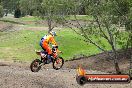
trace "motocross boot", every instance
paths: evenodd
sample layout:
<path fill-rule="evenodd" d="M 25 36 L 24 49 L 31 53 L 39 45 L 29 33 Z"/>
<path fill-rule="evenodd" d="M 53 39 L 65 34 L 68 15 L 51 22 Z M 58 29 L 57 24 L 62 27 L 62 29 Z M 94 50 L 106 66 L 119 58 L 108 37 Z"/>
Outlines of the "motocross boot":
<path fill-rule="evenodd" d="M 52 57 L 50 53 L 48 56 L 47 54 L 47 59 L 46 64 L 50 64 L 48 63 L 52 62 Z"/>

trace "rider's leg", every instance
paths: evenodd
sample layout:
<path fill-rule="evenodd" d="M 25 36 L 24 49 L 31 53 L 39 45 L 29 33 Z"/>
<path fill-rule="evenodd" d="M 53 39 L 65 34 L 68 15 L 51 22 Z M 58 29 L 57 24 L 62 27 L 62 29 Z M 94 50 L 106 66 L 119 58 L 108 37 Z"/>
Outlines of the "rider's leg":
<path fill-rule="evenodd" d="M 45 48 L 47 53 L 48 51 L 48 54 L 47 59 L 48 57 L 47 63 L 50 63 L 52 60 L 51 54 L 52 54 L 51 48 L 47 45 L 49 44 L 43 44 L 44 50 Z"/>
<path fill-rule="evenodd" d="M 40 45 L 43 50 L 44 50 L 44 46 L 43 48 L 42 44 L 43 46 L 42 41 L 40 41 Z M 44 55 L 41 50 L 41 54 L 40 52 L 42 58 L 44 58 Z"/>
<path fill-rule="evenodd" d="M 47 47 L 48 57 L 47 55 L 49 63 L 52 61 L 52 57 L 50 56 L 52 56 L 52 52 L 50 48 L 51 47 Z"/>
<path fill-rule="evenodd" d="M 40 41 L 40 45 L 43 50 L 45 51 L 44 44 L 45 43 Z"/>

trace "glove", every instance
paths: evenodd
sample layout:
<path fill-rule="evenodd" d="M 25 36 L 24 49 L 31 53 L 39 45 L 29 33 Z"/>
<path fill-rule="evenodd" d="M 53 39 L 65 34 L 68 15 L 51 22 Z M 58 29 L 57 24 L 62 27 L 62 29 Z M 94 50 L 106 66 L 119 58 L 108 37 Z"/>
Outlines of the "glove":
<path fill-rule="evenodd" d="M 59 47 L 55 45 L 51 45 L 53 46 L 52 47 L 57 48 Z"/>
<path fill-rule="evenodd" d="M 55 46 L 55 48 L 58 48 L 58 46 Z"/>

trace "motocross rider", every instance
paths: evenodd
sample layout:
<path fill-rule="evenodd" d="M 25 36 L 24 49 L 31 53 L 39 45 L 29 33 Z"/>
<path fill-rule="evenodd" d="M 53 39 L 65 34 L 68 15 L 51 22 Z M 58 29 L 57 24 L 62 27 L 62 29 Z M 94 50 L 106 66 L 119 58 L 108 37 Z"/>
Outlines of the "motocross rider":
<path fill-rule="evenodd" d="M 48 57 L 47 63 L 50 63 L 52 59 L 51 55 L 52 57 L 52 51 L 49 45 L 49 43 L 53 43 L 51 44 L 55 46 L 58 48 L 57 44 L 54 38 L 56 36 L 56 32 L 52 31 L 50 31 L 49 34 L 42 37 L 40 43 L 40 45 L 44 51 L 45 49 L 48 54 L 47 58 Z"/>

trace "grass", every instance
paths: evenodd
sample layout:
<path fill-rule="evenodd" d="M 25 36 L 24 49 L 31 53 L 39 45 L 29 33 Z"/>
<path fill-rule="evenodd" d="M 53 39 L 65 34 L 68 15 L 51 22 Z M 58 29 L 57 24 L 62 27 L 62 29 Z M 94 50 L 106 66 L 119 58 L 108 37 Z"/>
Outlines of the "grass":
<path fill-rule="evenodd" d="M 39 21 L 42 21 L 42 19 L 38 17 L 28 16 L 24 16 L 26 17 L 16 18 L 7 17 L 3 18 L 0 18 L 0 21 L 14 24 L 24 25 L 30 27 L 43 26 L 47 26 L 47 23 L 46 25 L 42 24 L 38 23 L 40 24 L 36 23 Z M 78 20 L 83 21 L 88 21 L 94 19 L 90 16 L 82 15 L 78 15 L 76 16 Z M 68 20 L 76 20 L 74 16 L 72 15 L 68 15 L 70 16 L 66 16 L 65 19 Z"/>
<path fill-rule="evenodd" d="M 42 20 L 36 17 L 34 17 L 30 16 L 32 17 L 28 17 L 14 18 L 0 18 L 0 21 L 3 22 L 14 24 L 23 25 L 30 27 L 33 27 L 40 26 L 38 27 L 43 26 L 41 27 L 45 26 L 42 24 L 38 24 L 37 21 L 41 21 Z"/>
<path fill-rule="evenodd" d="M 19 30 L 19 31 L 8 33 L 4 32 L 0 33 L 1 34 L 0 39 L 1 40 L 0 47 L 0 59 L 11 60 L 29 61 L 38 57 L 35 53 L 35 50 L 39 50 L 42 48 L 39 45 L 40 38 L 45 34 L 46 34 L 46 31 L 41 31 L 23 30 Z M 74 33 L 71 30 L 65 29 L 61 31 L 58 31 L 59 34 L 60 35 L 56 37 L 56 40 L 59 46 L 59 49 L 63 52 L 62 57 L 66 60 L 72 59 L 74 57 L 80 57 L 80 55 L 87 55 L 87 56 L 101 52 L 96 47 L 90 44 L 87 45 L 84 41 L 81 41 L 76 38 L 79 38 L 80 36 Z"/>
<path fill-rule="evenodd" d="M 63 57 L 67 58 L 66 59 L 66 60 L 70 59 L 74 57 L 79 57 L 80 55 L 84 55 L 88 56 L 96 53 L 100 53 L 99 52 L 96 47 L 93 46 L 89 44 L 88 46 L 84 41 L 77 39 L 81 37 L 72 31 L 70 31 L 67 29 L 68 30 L 63 30 L 60 32 L 61 36 L 58 36 L 57 40 L 59 44 L 60 48 L 60 51 L 61 49 L 64 53 Z M 92 48 L 93 51 L 91 51 Z"/>
<path fill-rule="evenodd" d="M 4 19 L 0 19 L 0 21 L 5 22 L 11 23 L 14 24 L 22 24 L 25 25 L 23 23 L 14 21 L 12 20 Z"/>
<path fill-rule="evenodd" d="M 76 15 L 78 21 L 79 20 L 82 21 L 80 20 L 85 21 L 93 20 L 93 17 L 86 15 Z M 71 16 L 67 16 L 66 19 L 67 20 L 76 20 L 74 16 L 75 15 L 69 15 Z"/>
<path fill-rule="evenodd" d="M 31 30 L 18 30 L 20 31 L 12 32 L 0 32 L 0 41 L 1 39 L 0 46 L 0 59 L 11 60 L 27 61 L 31 61 L 36 58 L 38 57 L 35 52 L 35 50 L 41 50 L 41 47 L 39 45 L 40 38 L 47 33 L 46 31 L 42 31 L 38 30 L 39 31 Z M 59 50 L 60 50 L 64 53 L 60 55 L 66 60 L 74 59 L 72 58 L 75 57 L 79 57 L 83 55 L 88 56 L 102 52 L 98 48 L 90 44 L 87 44 L 83 41 L 78 39 L 78 38 L 82 38 L 71 30 L 67 29 L 62 29 L 64 30 L 58 31 L 57 30 L 58 36 L 55 38 L 59 46 Z M 107 40 L 101 39 L 103 44 L 104 44 L 106 49 L 109 50 L 111 49 L 110 45 L 105 41 Z"/>
<path fill-rule="evenodd" d="M 31 17 L 26 16 L 24 17 L 19 18 L 23 21 L 34 21 L 43 20 L 37 17 L 29 16 Z"/>
<path fill-rule="evenodd" d="M 19 20 L 18 22 L 18 19 L 6 18 L 1 18 L 0 21 L 9 23 L 16 24 L 20 24 L 24 25 L 24 23 Z"/>
<path fill-rule="evenodd" d="M 38 57 L 35 53 L 35 50 L 41 50 L 41 47 L 39 45 L 40 38 L 46 34 L 47 32 L 48 31 L 34 30 L 18 30 L 20 31 L 10 32 L 0 32 L 0 59 L 9 60 L 29 61 L 33 61 L 32 60 Z M 56 40 L 59 46 L 59 50 L 60 50 L 64 53 L 61 55 L 65 60 L 69 60 L 74 58 L 72 57 L 79 57 L 83 55 L 88 56 L 102 52 L 98 48 L 81 40 L 78 39 L 81 38 L 82 40 L 81 36 L 78 35 L 71 30 L 66 28 L 60 31 L 59 30 L 57 31 L 58 35 L 56 38 Z M 105 39 L 101 38 L 99 39 L 103 42 L 101 42 L 105 48 L 105 49 L 110 50 L 111 50 L 111 48 L 109 44 L 107 43 Z M 20 20 L 27 21 L 35 21 L 36 18 L 32 17 L 23 17 L 25 18 L 20 18 Z M 77 16 L 79 20 L 80 19 L 85 20 L 86 18 L 86 16 Z M 36 26 L 33 24 L 24 25 L 26 26 L 24 27 L 27 28 L 31 26 Z M 96 41 L 97 39 L 98 38 L 94 38 L 91 34 L 91 38 Z M 74 20 L 73 16 L 72 15 L 70 19 L 72 19 Z M 93 18 L 89 17 L 87 18 L 91 19 Z M 118 47 L 120 47 L 119 44 Z M 14 18 L 13 20 L 15 20 Z"/>
<path fill-rule="evenodd" d="M 32 21 L 43 20 L 41 18 L 30 16 L 31 17 L 26 16 L 26 17 L 19 18 L 23 21 Z M 93 19 L 93 17 L 85 15 L 76 15 L 77 19 L 79 20 L 88 21 Z M 75 19 L 74 15 L 68 15 L 70 16 L 66 16 L 66 20 L 75 20 Z"/>

